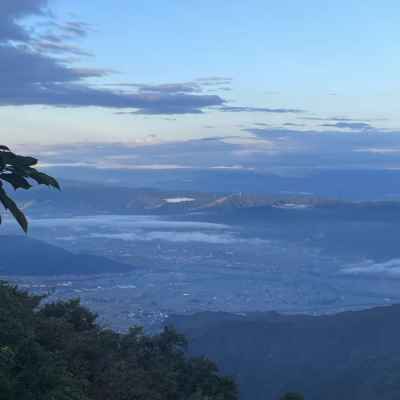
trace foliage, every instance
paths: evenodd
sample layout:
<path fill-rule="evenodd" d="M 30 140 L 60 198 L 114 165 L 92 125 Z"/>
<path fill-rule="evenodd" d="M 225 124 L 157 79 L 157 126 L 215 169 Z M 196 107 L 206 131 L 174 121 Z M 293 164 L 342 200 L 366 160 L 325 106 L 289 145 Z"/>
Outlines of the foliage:
<path fill-rule="evenodd" d="M 26 233 L 28 228 L 28 223 L 24 214 L 11 197 L 6 192 L 4 182 L 10 184 L 15 190 L 20 189 L 29 190 L 32 186 L 32 182 L 35 182 L 40 185 L 44 185 L 58 189 L 60 189 L 59 183 L 52 177 L 44 173 L 37 170 L 34 166 L 37 164 L 38 160 L 32 157 L 23 156 L 15 154 L 6 146 L 0 144 L 0 202 L 13 216 Z"/>
<path fill-rule="evenodd" d="M 96 324 L 96 316 L 81 305 L 78 300 L 53 303 L 40 306 L 41 298 L 27 294 L 4 283 L 0 287 L 0 400 L 28 399 L 33 400 L 134 400 L 237 400 L 236 386 L 231 379 L 219 375 L 214 363 L 202 358 L 189 358 L 186 354 L 186 339 L 169 328 L 156 336 L 146 336 L 140 328 L 134 328 L 125 334 L 103 329 Z"/>

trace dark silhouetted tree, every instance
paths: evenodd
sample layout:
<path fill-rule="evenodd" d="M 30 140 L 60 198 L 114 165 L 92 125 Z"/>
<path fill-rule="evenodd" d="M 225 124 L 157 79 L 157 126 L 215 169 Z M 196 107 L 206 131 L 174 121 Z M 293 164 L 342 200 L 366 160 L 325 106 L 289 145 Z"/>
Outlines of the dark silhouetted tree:
<path fill-rule="evenodd" d="M 20 189 L 28 190 L 32 187 L 32 183 L 34 183 L 60 189 L 59 184 L 56 179 L 42 172 L 38 171 L 35 167 L 38 161 L 36 158 L 18 155 L 14 153 L 6 146 L 0 144 L 0 202 L 13 216 L 26 233 L 28 228 L 28 223 L 24 214 L 14 201 L 8 194 L 5 189 L 5 184 L 6 182 L 12 186 L 15 190 Z"/>

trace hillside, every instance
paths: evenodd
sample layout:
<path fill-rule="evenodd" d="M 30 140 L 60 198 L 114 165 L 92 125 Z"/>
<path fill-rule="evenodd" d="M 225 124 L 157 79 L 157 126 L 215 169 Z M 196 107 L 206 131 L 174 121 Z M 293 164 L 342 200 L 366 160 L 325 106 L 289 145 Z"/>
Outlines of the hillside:
<path fill-rule="evenodd" d="M 23 236 L 5 235 L 1 235 L 1 240 L 2 246 L 0 264 L 0 275 L 29 275 L 33 276 L 50 275 L 79 275 L 109 273 L 120 273 L 132 271 L 132 266 L 107 259 L 108 258 L 85 254 L 74 254 L 61 248 L 33 239 Z"/>
<path fill-rule="evenodd" d="M 253 313 L 246 316 L 221 313 L 202 313 L 191 316 L 177 316 L 171 318 L 170 323 L 189 338 L 191 353 L 195 355 L 205 355 L 215 360 L 224 373 L 234 376 L 238 381 L 244 400 L 257 400 L 272 399 L 287 391 L 296 391 L 303 392 L 307 400 L 394 400 L 400 398 L 400 305 L 353 312 L 347 312 L 334 315 L 316 317 L 301 315 L 286 316 L 275 313 Z"/>

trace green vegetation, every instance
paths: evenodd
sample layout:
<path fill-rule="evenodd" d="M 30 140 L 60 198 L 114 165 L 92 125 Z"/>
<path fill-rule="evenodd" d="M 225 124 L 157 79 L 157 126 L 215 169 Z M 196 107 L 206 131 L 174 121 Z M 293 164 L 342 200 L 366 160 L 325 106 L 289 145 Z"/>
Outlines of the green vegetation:
<path fill-rule="evenodd" d="M 56 179 L 34 168 L 38 161 L 38 160 L 32 157 L 28 157 L 15 154 L 6 146 L 0 144 L 0 202 L 13 216 L 25 232 L 28 230 L 28 223 L 24 214 L 13 200 L 7 193 L 3 186 L 5 182 L 9 183 L 15 190 L 20 189 L 30 189 L 32 186 L 31 182 L 33 181 L 40 185 L 44 185 L 59 189 L 61 189 Z"/>
<path fill-rule="evenodd" d="M 101 328 L 96 322 L 96 315 L 80 305 L 78 300 L 40 305 L 43 298 L 27 294 L 3 282 L 0 286 L 0 400 L 140 400 L 233 400 L 237 399 L 237 388 L 231 379 L 220 376 L 215 365 L 207 359 L 187 357 L 185 351 L 186 344 L 184 338 L 171 329 L 166 329 L 158 335 L 150 337 L 144 334 L 140 328 L 134 328 L 124 334 Z"/>

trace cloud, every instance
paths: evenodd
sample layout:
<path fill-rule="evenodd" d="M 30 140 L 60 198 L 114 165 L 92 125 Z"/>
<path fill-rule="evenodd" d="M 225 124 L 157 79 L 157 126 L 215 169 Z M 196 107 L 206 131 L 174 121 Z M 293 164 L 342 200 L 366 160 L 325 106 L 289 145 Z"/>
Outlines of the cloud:
<path fill-rule="evenodd" d="M 77 228 L 82 229 L 96 227 L 109 230 L 116 230 L 115 229 L 127 231 L 138 230 L 157 230 L 161 231 L 178 230 L 185 231 L 185 230 L 208 231 L 224 231 L 228 229 L 228 225 L 205 222 L 189 221 L 181 221 L 169 220 L 158 216 L 138 215 L 95 215 L 93 216 L 88 216 L 64 218 L 40 218 L 34 219 L 35 226 L 40 228 L 47 227 L 69 227 L 72 229 Z"/>
<path fill-rule="evenodd" d="M 396 154 L 400 153 L 400 147 L 394 148 L 384 148 L 380 147 L 382 148 L 364 148 L 354 149 L 354 152 L 368 153 L 373 154 L 383 155 L 388 154 L 388 155 L 392 154 Z"/>
<path fill-rule="evenodd" d="M 343 123 L 341 122 L 358 123 L 363 123 L 375 121 L 384 121 L 388 119 L 384 118 L 367 118 L 357 119 L 348 117 L 340 116 L 327 117 L 307 116 L 302 116 L 297 118 L 304 120 L 316 121 L 329 122 L 338 122 Z"/>
<path fill-rule="evenodd" d="M 117 114 L 135 114 L 154 115 L 167 114 L 171 115 L 178 114 L 200 114 L 204 112 L 203 108 L 220 105 L 224 103 L 224 101 L 221 97 L 214 95 L 194 95 L 177 93 L 169 94 L 158 93 L 154 94 L 139 93 L 139 94 L 124 95 L 118 94 L 118 98 L 122 99 L 124 98 L 128 100 L 129 104 L 119 106 L 115 104 L 114 108 L 138 108 L 138 111 L 124 112 L 120 112 Z"/>
<path fill-rule="evenodd" d="M 67 36 L 72 37 L 85 37 L 91 29 L 90 25 L 86 23 L 79 21 L 69 21 L 64 24 L 59 25 L 59 27 Z"/>
<path fill-rule="evenodd" d="M 270 244 L 268 241 L 257 238 L 241 238 L 238 233 L 229 225 L 205 222 L 172 220 L 162 217 L 155 216 L 123 215 L 97 215 L 93 216 L 89 216 L 65 218 L 39 218 L 34 220 L 35 227 L 40 228 L 57 228 L 70 229 L 73 233 L 73 237 L 76 241 L 83 237 L 120 240 L 127 241 L 155 241 L 184 242 L 200 242 L 212 244 L 230 244 L 235 243 Z M 97 233 L 92 233 L 94 227 Z M 67 236 L 70 241 L 72 236 Z"/>
<path fill-rule="evenodd" d="M 400 259 L 391 259 L 384 262 L 376 262 L 369 260 L 356 264 L 351 265 L 341 270 L 340 273 L 344 275 L 371 277 L 372 278 L 380 277 L 393 278 L 400 278 Z"/>
<path fill-rule="evenodd" d="M 134 144 L 111 143 L 107 144 L 82 144 L 53 146 L 41 148 L 40 147 L 25 149 L 18 148 L 18 151 L 28 151 L 38 156 L 44 166 L 50 167 L 59 165 L 64 166 L 81 166 L 82 160 L 90 167 L 100 169 L 150 170 L 195 169 L 204 169 L 222 165 L 227 166 L 238 165 L 238 162 L 232 162 L 235 158 L 232 152 L 241 148 L 239 145 L 224 142 L 225 138 L 208 138 L 204 140 L 193 140 L 178 142 L 160 142 L 156 140 Z"/>
<path fill-rule="evenodd" d="M 274 159 L 282 165 L 295 165 L 308 167 L 353 168 L 387 168 L 399 165 L 397 151 L 400 147 L 400 132 L 379 130 L 375 128 L 345 131 L 337 128 L 327 131 L 303 130 L 267 127 L 258 127 L 254 128 L 246 128 L 245 131 L 253 134 L 256 140 L 269 141 L 275 153 Z"/>
<path fill-rule="evenodd" d="M 200 232 L 187 232 L 165 231 L 152 231 L 154 232 L 120 233 L 115 233 L 93 234 L 90 235 L 91 238 L 102 238 L 136 242 L 137 241 L 157 241 L 182 242 L 199 242 L 211 244 L 230 244 L 240 241 L 230 233 L 220 234 Z"/>
<path fill-rule="evenodd" d="M 187 82 L 185 83 L 176 83 L 154 84 L 130 83 L 120 83 L 110 84 L 107 86 L 122 87 L 128 87 L 137 89 L 139 92 L 144 93 L 172 94 L 187 93 L 198 93 L 202 92 L 202 88 L 198 83 L 194 82 Z"/>
<path fill-rule="evenodd" d="M 19 24 L 20 19 L 33 15 L 45 15 L 45 8 L 48 4 L 48 0 L 2 0 L 0 3 L 0 42 L 7 41 L 28 41 L 30 38 L 30 34 L 24 27 Z"/>
<path fill-rule="evenodd" d="M 232 82 L 232 78 L 226 77 L 210 76 L 212 77 L 208 77 L 198 78 L 197 80 L 201 85 L 208 86 L 213 86 L 230 85 Z"/>
<path fill-rule="evenodd" d="M 203 78 L 192 81 L 186 82 L 154 84 L 132 83 L 113 83 L 105 85 L 107 86 L 129 88 L 133 88 L 142 93 L 154 93 L 173 94 L 184 93 L 225 92 L 233 90 L 230 86 L 220 86 L 220 85 L 218 80 L 213 80 L 209 82 L 205 80 L 207 78 Z M 223 83 L 225 84 L 230 83 L 230 80 Z"/>
<path fill-rule="evenodd" d="M 126 83 L 103 86 L 91 84 L 90 78 L 104 78 L 113 72 L 105 69 L 87 69 L 75 67 L 71 62 L 71 56 L 84 57 L 91 56 L 90 52 L 83 49 L 75 41 L 87 35 L 93 29 L 87 24 L 78 20 L 58 22 L 54 18 L 49 21 L 48 0 L 0 0 L 0 56 L 1 64 L 0 87 L 0 106 L 12 106 L 41 105 L 57 107 L 101 107 L 119 110 L 118 114 L 137 115 L 161 115 L 200 114 L 211 107 L 220 111 L 228 112 L 299 113 L 303 110 L 278 108 L 236 107 L 226 105 L 226 101 L 219 95 L 209 93 L 230 90 L 232 81 L 230 77 L 216 76 L 205 77 L 189 82 L 162 83 L 158 84 Z M 25 17 L 43 17 L 45 22 L 27 29 L 23 22 Z"/>
<path fill-rule="evenodd" d="M 303 110 L 298 109 L 282 108 L 274 108 L 254 107 L 232 106 L 224 106 L 219 108 L 221 111 L 226 112 L 233 112 L 238 113 L 242 112 L 255 113 L 280 113 L 278 114 L 285 113 L 292 113 L 296 114 L 306 112 Z"/>
<path fill-rule="evenodd" d="M 295 129 L 289 129 L 266 127 L 253 127 L 245 130 L 254 136 L 213 137 L 202 139 L 168 142 L 161 141 L 157 138 L 148 138 L 143 141 L 129 144 L 117 143 L 82 144 L 57 146 L 40 149 L 25 149 L 36 155 L 45 165 L 79 165 L 84 159 L 92 168 L 101 169 L 138 170 L 191 170 L 195 170 L 270 171 L 276 168 L 378 168 L 390 168 L 399 167 L 400 132 L 390 132 L 371 130 L 357 132 L 353 131 L 302 131 Z"/>
<path fill-rule="evenodd" d="M 373 129 L 373 128 L 369 123 L 361 122 L 352 122 L 340 121 L 342 122 L 330 123 L 322 124 L 321 127 L 326 127 L 343 129 L 358 130 L 362 130 Z"/>
<path fill-rule="evenodd" d="M 295 123 L 291 123 L 287 122 L 289 123 L 284 123 L 283 126 L 288 127 L 303 127 L 306 125 L 302 124 Z"/>
<path fill-rule="evenodd" d="M 232 79 L 233 78 L 213 76 L 215 77 L 206 77 L 197 79 L 195 82 L 203 88 L 203 90 L 207 90 L 209 92 L 228 92 L 232 90 Z"/>
<path fill-rule="evenodd" d="M 53 55 L 62 56 L 70 55 L 85 56 L 91 55 L 74 44 L 64 41 L 85 36 L 90 29 L 87 24 L 77 21 L 58 23 L 51 21 L 48 25 L 56 30 L 39 34 L 34 28 L 28 31 L 20 21 L 27 16 L 47 16 L 46 7 L 49 3 L 45 0 L 2 0 L 0 4 L 0 56 L 1 64 L 0 87 L 0 106 L 43 105 L 69 107 L 84 107 L 93 106 L 127 110 L 131 114 L 196 114 L 204 112 L 205 107 L 224 105 L 224 100 L 218 95 L 199 94 L 198 84 L 191 84 L 137 85 L 135 93 L 90 86 L 87 79 L 103 77 L 111 73 L 103 69 L 87 69 L 73 67 L 67 60 Z"/>
<path fill-rule="evenodd" d="M 42 40 L 38 41 L 34 44 L 35 49 L 39 52 L 45 52 L 63 54 L 69 53 L 78 56 L 92 57 L 93 54 L 82 49 L 78 46 L 60 42 Z"/>

